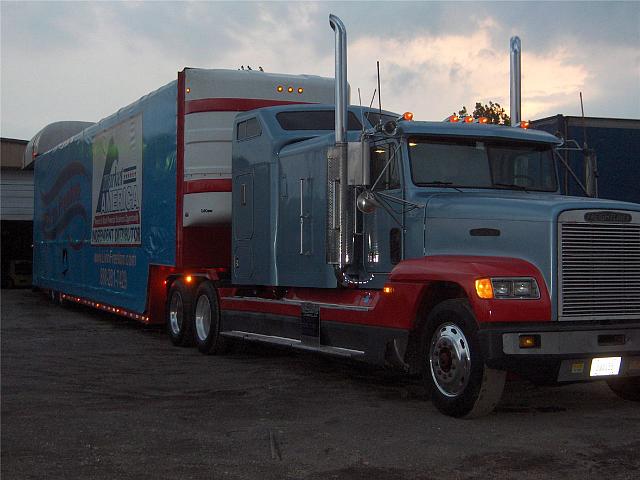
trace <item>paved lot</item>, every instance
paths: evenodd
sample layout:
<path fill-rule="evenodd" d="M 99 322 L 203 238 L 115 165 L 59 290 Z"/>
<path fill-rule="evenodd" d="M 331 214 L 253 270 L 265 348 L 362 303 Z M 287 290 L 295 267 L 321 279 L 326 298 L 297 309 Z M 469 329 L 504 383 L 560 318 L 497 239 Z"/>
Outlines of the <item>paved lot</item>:
<path fill-rule="evenodd" d="M 603 383 L 540 388 L 524 382 L 510 382 L 497 414 L 471 421 L 450 419 L 438 413 L 414 382 L 387 374 L 314 356 L 243 345 L 226 357 L 206 357 L 191 349 L 173 348 L 163 331 L 79 307 L 62 308 L 51 304 L 43 295 L 26 290 L 2 291 L 2 312 L 2 478 L 160 479 L 317 479 L 562 478 L 640 478 L 640 405 L 618 399 Z"/>

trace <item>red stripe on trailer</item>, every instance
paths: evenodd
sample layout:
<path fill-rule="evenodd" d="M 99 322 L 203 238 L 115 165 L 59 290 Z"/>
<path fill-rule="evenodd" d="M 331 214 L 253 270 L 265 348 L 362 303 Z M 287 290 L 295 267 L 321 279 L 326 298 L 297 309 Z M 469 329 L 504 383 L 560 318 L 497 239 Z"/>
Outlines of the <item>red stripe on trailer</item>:
<path fill-rule="evenodd" d="M 199 180 L 193 180 L 184 182 L 184 193 L 187 194 L 194 193 L 217 192 L 231 192 L 232 188 L 232 179 L 201 179 Z"/>
<path fill-rule="evenodd" d="M 185 71 L 178 72 L 177 116 L 177 158 L 176 175 L 177 179 L 176 196 L 176 256 L 175 261 L 177 268 L 183 265 L 182 259 L 183 253 L 183 197 L 184 175 L 184 134 L 185 112 Z"/>
<path fill-rule="evenodd" d="M 220 111 L 246 111 L 264 107 L 303 104 L 309 104 L 309 102 L 261 99 L 239 98 L 206 98 L 202 99 L 192 100 L 186 102 L 185 114 L 199 113 L 203 112 Z"/>

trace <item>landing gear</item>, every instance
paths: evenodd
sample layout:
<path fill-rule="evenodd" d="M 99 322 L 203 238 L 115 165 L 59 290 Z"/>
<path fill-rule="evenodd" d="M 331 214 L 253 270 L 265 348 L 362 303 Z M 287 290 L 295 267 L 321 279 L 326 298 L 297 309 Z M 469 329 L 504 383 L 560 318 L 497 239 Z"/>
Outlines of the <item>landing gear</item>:
<path fill-rule="evenodd" d="M 460 299 L 446 300 L 436 306 L 429 315 L 423 337 L 424 378 L 426 385 L 431 391 L 434 405 L 444 414 L 454 417 L 474 418 L 488 414 L 494 409 L 501 397 L 507 372 L 488 368 L 485 364 L 477 340 L 477 324 L 470 306 L 466 300 Z"/>

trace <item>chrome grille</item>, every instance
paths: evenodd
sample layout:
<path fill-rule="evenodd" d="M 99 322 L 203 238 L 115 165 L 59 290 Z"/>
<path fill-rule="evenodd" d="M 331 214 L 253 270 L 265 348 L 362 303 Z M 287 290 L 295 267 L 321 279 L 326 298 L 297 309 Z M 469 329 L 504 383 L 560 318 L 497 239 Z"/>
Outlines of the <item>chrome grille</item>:
<path fill-rule="evenodd" d="M 559 240 L 559 251 L 560 320 L 595 320 L 640 319 L 640 214 L 634 213 L 632 223 L 589 223 L 585 221 L 585 211 L 566 212 L 560 217 Z"/>

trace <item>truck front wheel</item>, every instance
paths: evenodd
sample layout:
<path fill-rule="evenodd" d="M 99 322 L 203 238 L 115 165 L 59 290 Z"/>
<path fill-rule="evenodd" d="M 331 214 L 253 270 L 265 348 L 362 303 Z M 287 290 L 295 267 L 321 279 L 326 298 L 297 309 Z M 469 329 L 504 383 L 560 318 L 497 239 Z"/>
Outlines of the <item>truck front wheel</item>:
<path fill-rule="evenodd" d="M 167 300 L 166 317 L 167 330 L 172 343 L 177 346 L 191 346 L 193 343 L 193 323 L 191 314 L 192 306 L 191 293 L 181 280 L 176 280 L 171 287 L 169 293 Z"/>
<path fill-rule="evenodd" d="M 195 339 L 197 347 L 202 354 L 223 354 L 227 349 L 227 340 L 220 336 L 220 312 L 217 295 L 215 288 L 209 281 L 203 281 L 199 286 L 196 293 L 194 315 Z"/>
<path fill-rule="evenodd" d="M 438 304 L 429 314 L 423 336 L 424 370 L 425 383 L 431 391 L 434 405 L 444 414 L 454 417 L 474 418 L 491 413 L 502 396 L 506 376 L 506 372 L 489 368 L 485 365 L 481 350 L 478 345 L 476 320 L 468 301 L 461 299 L 451 299 Z"/>
<path fill-rule="evenodd" d="M 615 378 L 607 381 L 608 384 L 612 391 L 622 399 L 634 401 L 640 401 L 640 377 L 627 377 Z"/>

